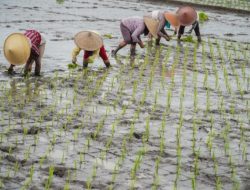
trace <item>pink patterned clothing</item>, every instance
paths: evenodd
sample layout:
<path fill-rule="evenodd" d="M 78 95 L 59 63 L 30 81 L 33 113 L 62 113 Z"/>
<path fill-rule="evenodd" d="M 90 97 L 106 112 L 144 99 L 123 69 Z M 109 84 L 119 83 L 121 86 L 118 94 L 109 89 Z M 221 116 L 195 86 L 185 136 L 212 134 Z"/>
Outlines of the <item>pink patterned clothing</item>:
<path fill-rule="evenodd" d="M 41 34 L 35 30 L 26 30 L 24 34 L 25 36 L 29 38 L 32 46 L 31 48 L 38 56 L 39 54 L 39 47 L 41 43 Z"/>

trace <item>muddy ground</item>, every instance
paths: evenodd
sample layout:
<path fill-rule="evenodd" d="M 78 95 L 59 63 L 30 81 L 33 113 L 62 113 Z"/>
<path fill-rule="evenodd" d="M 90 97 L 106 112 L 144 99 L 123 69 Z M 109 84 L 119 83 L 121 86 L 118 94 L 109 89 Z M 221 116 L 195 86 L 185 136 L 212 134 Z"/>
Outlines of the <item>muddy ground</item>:
<path fill-rule="evenodd" d="M 71 62 L 71 51 L 74 46 L 73 37 L 79 30 L 90 29 L 96 30 L 103 34 L 112 34 L 112 39 L 103 38 L 108 53 L 116 47 L 121 37 L 118 24 L 122 18 L 135 15 L 141 16 L 146 12 L 157 9 L 176 10 L 177 6 L 147 1 L 98 1 L 94 0 L 88 1 L 72 0 L 59 4 L 55 1 L 22 1 L 0 1 L 0 8 L 0 81 L 0 110 L 0 189 L 85 189 L 89 188 L 96 189 L 152 189 L 249 189 L 250 163 L 249 93 L 250 75 L 249 55 L 250 33 L 249 14 L 239 14 L 215 10 L 214 11 L 203 9 L 209 16 L 209 21 L 201 25 L 203 43 L 199 45 L 195 43 L 184 43 L 178 44 L 175 37 L 169 42 L 162 41 L 161 47 L 149 46 L 144 49 L 137 48 L 137 57 L 133 60 L 128 57 L 129 47 L 122 49 L 116 58 L 110 58 L 112 67 L 107 70 L 100 59 L 90 65 L 88 70 L 68 70 L 67 64 Z M 7 62 L 4 57 L 2 49 L 4 40 L 11 32 L 22 31 L 29 28 L 34 28 L 45 34 L 47 40 L 46 49 L 42 65 L 42 77 L 22 78 L 22 67 L 16 68 L 17 75 L 11 76 L 6 75 Z M 80 55 L 77 60 L 80 66 L 82 59 Z M 171 35 L 174 31 L 168 31 Z"/>

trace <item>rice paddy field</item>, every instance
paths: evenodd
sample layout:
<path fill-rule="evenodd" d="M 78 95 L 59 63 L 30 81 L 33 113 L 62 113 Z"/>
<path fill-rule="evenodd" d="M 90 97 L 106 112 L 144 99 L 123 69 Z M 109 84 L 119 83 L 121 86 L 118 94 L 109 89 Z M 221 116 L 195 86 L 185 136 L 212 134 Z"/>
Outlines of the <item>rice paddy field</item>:
<path fill-rule="evenodd" d="M 137 1 L 133 0 L 123 1 L 74 0 L 68 1 L 35 0 L 31 1 L 19 0 L 21 1 L 0 1 L 0 8 L 0 125 L 0 189 L 29 189 L 33 190 L 48 189 L 77 189 L 139 189 L 184 190 L 189 189 L 250 190 L 250 111 L 249 107 L 250 93 L 250 34 L 249 13 L 242 14 L 201 8 L 210 18 L 207 22 L 201 23 L 202 43 L 197 45 L 195 34 L 189 42 L 177 43 L 175 35 L 170 42 L 163 41 L 160 46 L 146 44 L 145 50 L 137 47 L 137 56 L 130 59 L 128 47 L 120 51 L 118 56 L 114 58 L 110 57 L 112 68 L 106 69 L 100 58 L 86 69 L 68 69 L 67 65 L 71 62 L 71 51 L 74 47 L 73 37 L 78 31 L 86 29 L 95 29 L 103 35 L 106 48 L 109 53 L 116 47 L 121 37 L 119 26 L 120 20 L 128 16 L 137 15 L 141 16 L 146 12 L 158 9 L 176 10 L 176 6 L 163 2 Z M 4 40 L 10 33 L 25 30 L 33 27 L 45 34 L 47 41 L 45 54 L 42 63 L 42 76 L 38 77 L 31 76 L 26 78 L 22 76 L 23 67 L 18 67 L 14 76 L 7 75 L 6 70 L 9 65 L 4 57 L 2 49 Z M 78 62 L 81 66 L 82 57 L 78 56 Z M 249 7 L 250 2 L 244 1 Z M 172 35 L 173 31 L 166 31 Z"/>

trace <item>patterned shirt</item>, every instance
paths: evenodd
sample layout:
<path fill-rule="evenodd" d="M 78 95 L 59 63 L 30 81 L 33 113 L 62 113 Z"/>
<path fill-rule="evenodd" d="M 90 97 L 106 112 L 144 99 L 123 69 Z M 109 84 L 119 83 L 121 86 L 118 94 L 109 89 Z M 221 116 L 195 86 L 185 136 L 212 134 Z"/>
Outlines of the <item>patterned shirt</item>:
<path fill-rule="evenodd" d="M 28 39 L 29 37 L 32 47 L 30 48 L 34 51 L 35 51 L 36 54 L 39 55 L 39 48 L 41 41 L 41 34 L 38 32 L 34 30 L 26 30 L 24 34 Z"/>

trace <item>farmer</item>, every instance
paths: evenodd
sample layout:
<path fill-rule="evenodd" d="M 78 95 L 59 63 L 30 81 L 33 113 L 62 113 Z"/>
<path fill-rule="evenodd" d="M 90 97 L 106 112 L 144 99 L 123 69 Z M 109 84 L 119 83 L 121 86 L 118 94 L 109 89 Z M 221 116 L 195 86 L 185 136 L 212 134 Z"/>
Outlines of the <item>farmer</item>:
<path fill-rule="evenodd" d="M 179 26 L 179 22 L 176 14 L 174 13 L 169 12 L 165 11 L 156 10 L 146 15 L 145 16 L 145 17 L 149 17 L 155 20 L 159 23 L 156 32 L 157 33 L 156 40 L 156 45 L 159 45 L 161 38 L 163 38 L 167 41 L 171 40 L 170 39 L 170 37 L 164 29 L 166 25 L 169 29 L 171 24 L 177 31 L 177 29 Z M 150 38 L 152 35 L 153 34 L 150 34 Z"/>
<path fill-rule="evenodd" d="M 78 33 L 77 33 L 74 38 L 74 41 L 77 47 L 74 48 L 72 52 L 72 63 L 76 64 L 77 60 L 77 55 L 81 52 L 79 51 L 84 50 L 83 67 L 87 69 L 88 63 L 93 63 L 96 57 L 97 59 L 98 55 L 102 58 L 104 63 L 107 66 L 105 67 L 110 67 L 110 62 L 107 55 L 106 51 L 103 44 L 103 40 L 100 35 L 96 32 L 92 31 L 82 31 Z"/>
<path fill-rule="evenodd" d="M 43 56 L 45 48 L 46 41 L 44 36 L 37 31 L 35 30 L 26 30 L 24 34 L 18 33 L 11 34 L 6 40 L 4 46 L 4 52 L 5 56 L 7 59 L 11 64 L 8 70 L 9 75 L 14 73 L 14 66 L 16 65 L 20 65 L 26 62 L 26 64 L 24 70 L 24 74 L 26 75 L 30 72 L 31 72 L 33 62 L 35 62 L 35 75 L 38 76 L 40 75 L 41 65 L 41 60 Z"/>
<path fill-rule="evenodd" d="M 197 37 L 198 42 L 201 42 L 201 38 L 199 26 L 199 23 L 197 19 L 197 13 L 194 8 L 187 6 L 186 7 L 182 7 L 178 9 L 176 13 L 180 23 L 180 26 L 178 32 L 178 40 L 179 42 L 181 37 L 184 33 L 184 30 L 186 26 L 188 26 L 192 25 L 192 27 L 194 30 Z"/>
<path fill-rule="evenodd" d="M 130 50 L 131 54 L 131 56 L 134 56 L 135 54 L 136 44 L 139 44 L 140 47 L 143 48 L 145 47 L 140 37 L 141 34 L 148 35 L 149 31 L 147 27 L 144 22 L 143 18 L 137 17 L 130 17 L 122 20 L 120 24 L 120 28 L 123 38 L 123 40 L 115 50 L 112 50 L 112 54 L 113 56 L 117 54 L 117 52 L 128 44 L 131 44 Z"/>

